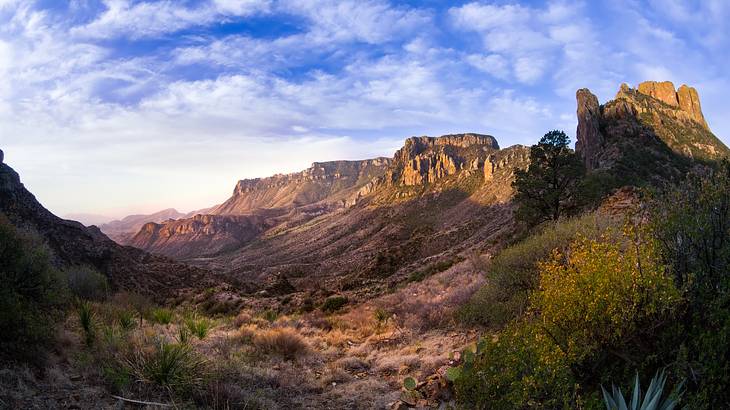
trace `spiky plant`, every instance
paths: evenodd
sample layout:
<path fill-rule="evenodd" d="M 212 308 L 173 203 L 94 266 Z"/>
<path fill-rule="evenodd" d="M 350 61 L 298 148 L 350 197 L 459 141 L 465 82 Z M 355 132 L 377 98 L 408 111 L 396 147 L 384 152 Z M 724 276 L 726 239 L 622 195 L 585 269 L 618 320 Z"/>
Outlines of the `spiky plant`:
<path fill-rule="evenodd" d="M 681 396 L 683 382 L 678 386 L 663 400 L 662 399 L 664 389 L 667 377 L 664 370 L 660 370 L 652 379 L 649 387 L 642 400 L 638 372 L 635 377 L 633 393 L 628 404 L 620 389 L 613 385 L 611 394 L 601 385 L 603 397 L 607 410 L 672 410 L 676 407 Z"/>
<path fill-rule="evenodd" d="M 87 301 L 83 300 L 79 300 L 77 304 L 77 311 L 80 324 L 84 332 L 85 336 L 85 341 L 87 345 L 93 344 L 95 334 L 94 330 L 94 312 L 91 303 Z"/>

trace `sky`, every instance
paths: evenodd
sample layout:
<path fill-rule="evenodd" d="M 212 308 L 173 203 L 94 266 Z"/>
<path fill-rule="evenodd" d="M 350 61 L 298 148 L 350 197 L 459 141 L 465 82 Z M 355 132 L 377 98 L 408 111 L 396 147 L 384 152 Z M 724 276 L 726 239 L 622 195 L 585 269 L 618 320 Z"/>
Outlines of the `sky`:
<path fill-rule="evenodd" d="M 47 208 L 60 215 L 87 213 L 116 217 L 173 207 L 185 212 L 224 202 L 239 179 L 298 171 L 317 161 L 391 156 L 407 136 L 473 132 L 495 135 L 501 146 L 535 143 L 547 130 L 560 129 L 575 135 L 575 90 L 588 87 L 604 102 L 612 98 L 623 81 L 633 86 L 644 80 L 668 80 L 697 87 L 709 126 L 726 144 L 730 142 L 730 76 L 726 67 L 730 49 L 730 2 L 725 0 L 455 1 L 423 0 L 216 0 L 186 1 L 81 0 L 0 0 L 0 147 L 25 184 Z"/>

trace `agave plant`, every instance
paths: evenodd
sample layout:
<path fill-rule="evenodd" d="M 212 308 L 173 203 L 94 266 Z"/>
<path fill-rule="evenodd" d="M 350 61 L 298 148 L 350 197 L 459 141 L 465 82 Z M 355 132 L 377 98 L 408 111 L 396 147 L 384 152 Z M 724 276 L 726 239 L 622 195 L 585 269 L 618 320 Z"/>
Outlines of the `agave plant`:
<path fill-rule="evenodd" d="M 663 392 L 667 377 L 664 370 L 660 370 L 652 379 L 649 387 L 642 400 L 638 373 L 635 375 L 634 388 L 631 400 L 628 404 L 619 388 L 612 384 L 612 392 L 610 393 L 601 386 L 603 397 L 607 410 L 672 410 L 676 407 L 681 396 L 681 392 L 683 383 L 676 387 L 669 396 L 662 400 Z"/>

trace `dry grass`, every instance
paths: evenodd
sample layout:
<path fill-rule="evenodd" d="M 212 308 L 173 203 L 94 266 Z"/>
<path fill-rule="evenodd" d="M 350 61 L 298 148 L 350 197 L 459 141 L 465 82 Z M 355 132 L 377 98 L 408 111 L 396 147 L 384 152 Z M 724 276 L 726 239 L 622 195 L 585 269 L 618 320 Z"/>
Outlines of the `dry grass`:
<path fill-rule="evenodd" d="M 246 311 L 242 311 L 234 318 L 232 323 L 234 327 L 239 328 L 244 325 L 250 323 L 253 318 L 253 317 L 250 313 Z"/>
<path fill-rule="evenodd" d="M 279 355 L 286 358 L 291 359 L 307 354 L 309 351 L 309 346 L 303 337 L 299 335 L 296 331 L 290 328 L 272 328 L 256 333 L 253 338 L 253 343 L 256 348 L 266 353 Z"/>

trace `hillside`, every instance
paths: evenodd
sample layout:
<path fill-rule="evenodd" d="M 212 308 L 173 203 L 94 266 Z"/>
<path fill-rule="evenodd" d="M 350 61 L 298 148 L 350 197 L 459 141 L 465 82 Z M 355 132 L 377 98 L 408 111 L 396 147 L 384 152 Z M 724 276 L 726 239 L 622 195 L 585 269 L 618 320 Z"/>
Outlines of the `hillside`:
<path fill-rule="evenodd" d="M 6 216 L 15 226 L 37 232 L 46 241 L 54 253 L 57 266 L 70 266 L 87 265 L 92 266 L 104 273 L 115 288 L 133 291 L 163 299 L 183 291 L 201 289 L 210 285 L 214 278 L 209 271 L 175 262 L 165 257 L 150 254 L 137 248 L 121 246 L 108 238 L 96 227 L 85 227 L 79 222 L 61 219 L 45 209 L 23 185 L 18 174 L 3 161 L 2 151 L 0 151 L 0 213 Z"/>

